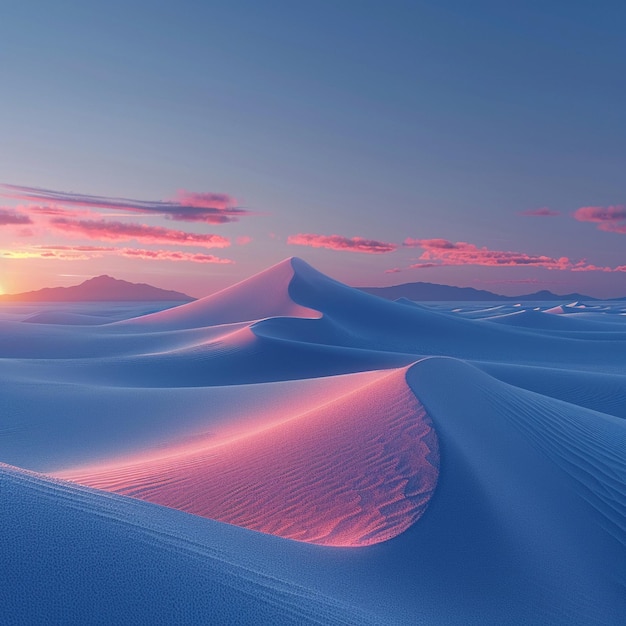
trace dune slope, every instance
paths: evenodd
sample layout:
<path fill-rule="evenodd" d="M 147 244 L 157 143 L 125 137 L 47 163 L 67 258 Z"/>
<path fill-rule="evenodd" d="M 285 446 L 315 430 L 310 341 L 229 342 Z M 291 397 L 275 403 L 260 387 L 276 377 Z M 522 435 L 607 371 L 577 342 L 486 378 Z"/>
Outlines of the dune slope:
<path fill-rule="evenodd" d="M 295 416 L 288 413 L 273 416 L 274 424 L 257 426 L 251 433 L 222 441 L 213 437 L 163 449 L 147 451 L 135 458 L 88 468 L 73 468 L 55 475 L 86 485 L 140 498 L 207 517 L 288 538 L 335 546 L 361 546 L 384 541 L 402 532 L 421 516 L 435 488 L 438 466 L 437 441 L 429 419 L 404 380 L 404 370 L 399 370 Z"/>

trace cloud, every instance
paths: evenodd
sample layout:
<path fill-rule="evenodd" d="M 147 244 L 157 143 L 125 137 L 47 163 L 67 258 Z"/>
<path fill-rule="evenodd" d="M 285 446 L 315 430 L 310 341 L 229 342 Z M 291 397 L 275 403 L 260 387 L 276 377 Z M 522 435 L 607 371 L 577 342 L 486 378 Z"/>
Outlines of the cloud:
<path fill-rule="evenodd" d="M 46 205 L 27 205 L 19 206 L 18 209 L 46 217 L 69 217 L 73 218 L 80 217 L 92 217 L 100 215 L 88 209 L 81 210 L 79 209 L 68 209 L 55 205 L 50 204 Z"/>
<path fill-rule="evenodd" d="M 213 255 L 197 254 L 177 251 L 161 250 L 146 250 L 125 248 L 118 251 L 120 255 L 131 258 L 137 258 L 145 260 L 166 261 L 183 261 L 201 263 L 228 264 L 233 264 L 234 261 L 224 258 L 220 258 Z"/>
<path fill-rule="evenodd" d="M 41 250 L 66 251 L 93 252 L 109 252 L 117 250 L 113 247 L 99 246 L 76 246 L 54 245 L 49 245 L 47 246 L 41 245 L 37 246 L 32 246 L 36 249 Z"/>
<path fill-rule="evenodd" d="M 182 261 L 200 263 L 227 264 L 234 264 L 232 260 L 205 254 L 171 250 L 154 250 L 97 246 L 75 246 L 52 245 L 48 246 L 35 246 L 22 250 L 0 250 L 0 258 L 13 259 L 40 259 L 73 260 L 85 260 L 100 257 L 104 254 L 153 261 L 173 261 L 178 262 Z"/>
<path fill-rule="evenodd" d="M 552 210 L 546 207 L 535 209 L 530 209 L 522 211 L 518 214 L 525 216 L 548 217 L 559 216 L 562 214 L 558 211 Z"/>
<path fill-rule="evenodd" d="M 13 211 L 6 210 L 4 209 L 0 209 L 0 226 L 9 225 L 27 225 L 33 223 L 30 217 L 26 215 Z"/>
<path fill-rule="evenodd" d="M 474 279 L 473 281 L 474 283 L 486 285 L 491 284 L 560 284 L 556 281 L 549 281 L 549 283 L 545 281 L 534 278 L 526 278 L 522 279 L 510 279 L 490 280 Z"/>
<path fill-rule="evenodd" d="M 245 245 L 249 244 L 252 240 L 252 237 L 248 236 L 240 236 L 236 238 L 236 241 L 237 245 Z"/>
<path fill-rule="evenodd" d="M 409 266 L 409 269 L 425 269 L 430 268 L 437 267 L 440 265 L 439 264 L 431 262 L 427 262 L 425 263 L 419 263 L 413 264 Z"/>
<path fill-rule="evenodd" d="M 428 267 L 457 266 L 465 265 L 499 267 L 536 267 L 554 270 L 569 270 L 578 272 L 587 271 L 600 271 L 605 272 L 622 271 L 615 268 L 598 266 L 588 263 L 586 259 L 574 261 L 567 257 L 553 257 L 542 255 L 535 255 L 519 252 L 492 250 L 486 247 L 481 247 L 465 242 L 453 242 L 443 239 L 415 239 L 407 238 L 403 245 L 407 247 L 418 247 L 424 250 L 419 258 L 419 263 L 411 265 L 408 269 L 419 269 Z"/>
<path fill-rule="evenodd" d="M 163 200 L 147 201 L 123 198 L 99 196 L 6 184 L 0 184 L 0 196 L 19 200 L 48 202 L 57 205 L 87 208 L 97 208 L 109 210 L 121 210 L 134 213 L 146 213 L 162 215 L 174 220 L 200 222 L 218 224 L 236 221 L 243 216 L 252 215 L 250 211 L 237 207 L 235 199 L 231 195 L 205 192 L 198 193 L 180 190 L 174 200 Z"/>
<path fill-rule="evenodd" d="M 626 206 L 622 205 L 607 206 L 609 207 L 592 206 L 582 207 L 576 210 L 573 215 L 577 221 L 595 223 L 598 229 L 607 232 L 626 234 Z"/>
<path fill-rule="evenodd" d="M 579 221 L 586 222 L 612 222 L 626 220 L 626 206 L 620 205 L 616 205 L 612 206 L 604 207 L 593 206 L 581 207 L 574 212 L 574 218 Z"/>
<path fill-rule="evenodd" d="M 0 250 L 0 258 L 20 260 L 29 259 L 46 259 L 69 260 L 86 260 L 94 257 L 93 255 L 63 251 L 49 250 Z"/>
<path fill-rule="evenodd" d="M 364 239 L 360 237 L 347 238 L 339 235 L 332 235 L 328 236 L 316 234 L 296 234 L 288 237 L 287 244 L 308 246 L 316 248 L 325 248 L 335 250 L 374 254 L 379 254 L 391 252 L 397 250 L 397 245 L 392 243 Z"/>
<path fill-rule="evenodd" d="M 572 265 L 568 257 L 557 258 L 540 255 L 531 255 L 524 253 L 505 251 L 491 250 L 485 247 L 480 248 L 476 245 L 464 242 L 453 242 L 443 239 L 415 239 L 407 238 L 403 244 L 408 247 L 421 247 L 424 251 L 418 259 L 425 262 L 436 263 L 440 265 L 469 265 L 509 267 L 514 266 L 531 266 L 544 267 L 550 269 L 567 269 Z M 413 267 L 422 267 L 422 262 Z"/>
<path fill-rule="evenodd" d="M 226 210 L 234 204 L 234 199 L 227 194 L 206 192 L 192 192 L 185 190 L 178 190 L 174 200 L 183 206 L 202 208 L 216 208 L 220 210 Z"/>
<path fill-rule="evenodd" d="M 230 240 L 219 235 L 211 234 L 200 234 L 134 223 L 126 223 L 117 221 L 95 220 L 74 220 L 66 218 L 52 218 L 49 223 L 55 228 L 64 232 L 92 239 L 100 240 L 121 241 L 133 239 L 151 244 L 173 244 L 191 246 L 199 246 L 207 248 L 222 248 L 230 246 Z"/>

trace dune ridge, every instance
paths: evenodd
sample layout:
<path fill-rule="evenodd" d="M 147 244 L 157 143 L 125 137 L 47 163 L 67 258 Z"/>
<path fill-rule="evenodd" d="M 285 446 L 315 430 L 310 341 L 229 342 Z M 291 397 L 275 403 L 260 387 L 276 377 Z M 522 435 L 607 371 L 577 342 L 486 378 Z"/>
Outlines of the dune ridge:
<path fill-rule="evenodd" d="M 156 458 L 141 458 L 99 468 L 74 468 L 55 475 L 85 485 L 136 497 L 211 518 L 292 539 L 333 546 L 363 546 L 387 540 L 405 530 L 422 515 L 435 488 L 439 457 L 436 436 L 422 407 L 406 385 L 401 369 L 300 415 L 275 417 L 279 423 L 223 443 L 212 438 L 205 442 L 199 441 L 182 448 L 159 450 Z"/>

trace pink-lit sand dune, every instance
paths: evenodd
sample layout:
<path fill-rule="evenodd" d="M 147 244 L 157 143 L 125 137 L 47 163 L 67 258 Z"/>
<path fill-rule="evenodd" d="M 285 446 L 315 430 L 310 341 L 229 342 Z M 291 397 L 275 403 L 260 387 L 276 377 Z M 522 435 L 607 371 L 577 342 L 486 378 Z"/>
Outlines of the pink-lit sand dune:
<path fill-rule="evenodd" d="M 145 453 L 134 458 L 87 468 L 74 468 L 55 475 L 85 485 L 136 497 L 199 515 L 292 539 L 333 546 L 363 546 L 387 540 L 407 529 L 424 511 L 436 485 L 439 456 L 436 437 L 425 411 L 406 384 L 404 369 L 380 376 L 377 380 L 295 416 L 285 407 L 284 413 L 271 416 L 274 423 L 259 425 L 250 433 L 225 441 L 197 438 L 187 444 Z"/>
<path fill-rule="evenodd" d="M 288 288 L 294 276 L 295 272 L 290 259 L 288 259 L 250 278 L 210 296 L 174 308 L 118 323 L 122 327 L 138 325 L 141 329 L 148 330 L 160 329 L 167 330 L 183 329 L 259 320 L 265 318 L 277 316 L 304 317 L 319 317 L 319 313 L 295 302 L 288 293 Z"/>
<path fill-rule="evenodd" d="M 484 303 L 420 303 L 384 301 L 332 280 L 299 259 L 290 259 L 210 298 L 161 311 L 127 303 L 13 304 L 0 307 L 0 492 L 2 511 L 0 618 L 1 623 L 396 624 L 623 624 L 626 600 L 626 303 L 513 303 L 495 307 Z"/>

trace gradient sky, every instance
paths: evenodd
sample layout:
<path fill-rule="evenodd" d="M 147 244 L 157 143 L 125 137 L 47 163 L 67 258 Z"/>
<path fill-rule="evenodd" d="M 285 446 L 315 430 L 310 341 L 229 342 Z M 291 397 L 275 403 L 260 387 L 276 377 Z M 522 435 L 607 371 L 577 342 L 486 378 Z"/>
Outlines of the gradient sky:
<path fill-rule="evenodd" d="M 600 297 L 626 296 L 626 5 L 621 1 L 400 1 L 157 1 L 19 1 L 5 2 L 0 23 L 0 191 L 0 289 L 10 292 L 77 283 L 99 273 L 203 296 L 290 256 L 299 256 L 331 276 L 358 287 L 424 281 L 475 287 L 512 295 L 545 288 L 562 293 L 576 290 Z"/>

